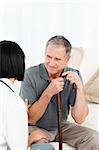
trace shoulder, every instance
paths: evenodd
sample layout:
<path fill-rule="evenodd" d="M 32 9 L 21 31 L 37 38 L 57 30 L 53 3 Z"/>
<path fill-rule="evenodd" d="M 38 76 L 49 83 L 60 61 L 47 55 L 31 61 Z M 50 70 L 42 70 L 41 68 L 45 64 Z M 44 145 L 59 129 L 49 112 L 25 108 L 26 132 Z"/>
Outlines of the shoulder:
<path fill-rule="evenodd" d="M 33 66 L 31 67 L 26 69 L 24 76 L 25 81 L 27 79 L 28 81 L 28 79 L 32 81 L 34 80 L 38 81 L 36 80 L 40 79 L 40 76 L 41 74 L 44 70 L 44 64 L 43 63 L 35 66 Z"/>
<path fill-rule="evenodd" d="M 35 74 L 39 72 L 39 70 L 43 65 L 44 64 L 41 64 L 37 65 L 30 67 L 26 69 L 25 74 Z"/>
<path fill-rule="evenodd" d="M 77 72 L 78 76 L 80 73 L 80 71 L 76 69 L 70 67 L 66 67 L 65 66 L 64 71 L 70 71 Z"/>
<path fill-rule="evenodd" d="M 81 80 L 82 80 L 82 77 L 80 71 L 77 69 L 75 69 L 70 67 L 66 67 L 65 66 L 64 71 L 72 71 L 77 73 Z"/>

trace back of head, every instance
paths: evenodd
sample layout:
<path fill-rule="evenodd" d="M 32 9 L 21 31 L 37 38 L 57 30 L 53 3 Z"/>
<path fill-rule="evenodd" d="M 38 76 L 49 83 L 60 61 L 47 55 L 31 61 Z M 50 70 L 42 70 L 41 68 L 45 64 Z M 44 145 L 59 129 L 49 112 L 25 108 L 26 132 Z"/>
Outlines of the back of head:
<path fill-rule="evenodd" d="M 5 41 L 0 41 L 0 78 L 15 78 L 19 81 L 22 81 L 24 76 L 25 64 L 25 57 L 24 53 L 21 48 L 18 44 L 12 41 L 8 41 L 4 40 Z"/>
<path fill-rule="evenodd" d="M 57 35 L 55 36 L 50 38 L 47 43 L 46 46 L 46 50 L 47 48 L 50 44 L 60 47 L 65 47 L 66 53 L 66 55 L 70 55 L 72 46 L 71 47 L 71 43 L 63 36 L 61 35 Z"/>

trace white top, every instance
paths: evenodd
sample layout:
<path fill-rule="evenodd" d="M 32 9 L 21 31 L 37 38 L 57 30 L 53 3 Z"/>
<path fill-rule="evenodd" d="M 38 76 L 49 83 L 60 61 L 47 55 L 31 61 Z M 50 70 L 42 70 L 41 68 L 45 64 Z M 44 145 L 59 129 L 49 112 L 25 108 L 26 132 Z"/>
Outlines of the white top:
<path fill-rule="evenodd" d="M 14 90 L 14 92 L 9 89 L 6 85 L 1 82 L 0 83 L 0 150 L 25 150 L 27 149 L 28 133 L 28 120 L 27 115 L 26 106 L 24 102 L 15 92 L 14 86 L 13 85 L 9 79 L 0 79 L 3 81 L 8 85 Z"/>

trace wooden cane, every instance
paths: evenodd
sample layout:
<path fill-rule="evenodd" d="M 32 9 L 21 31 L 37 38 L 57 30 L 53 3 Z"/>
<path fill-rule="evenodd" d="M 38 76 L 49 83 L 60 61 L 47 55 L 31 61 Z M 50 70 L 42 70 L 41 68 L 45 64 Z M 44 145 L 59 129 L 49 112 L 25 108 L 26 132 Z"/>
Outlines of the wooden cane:
<path fill-rule="evenodd" d="M 62 143 L 62 119 L 61 106 L 61 96 L 60 91 L 57 95 L 57 107 L 58 121 L 58 127 L 59 141 L 59 150 L 63 150 Z M 75 90 L 75 94 L 77 92 L 76 88 L 77 88 L 75 83 L 73 83 L 73 89 Z M 68 76 L 66 75 L 62 78 L 66 78 Z M 61 72 L 61 74 L 60 77 L 62 74 Z"/>
<path fill-rule="evenodd" d="M 60 93 L 58 93 L 57 96 L 57 107 L 58 121 L 58 127 L 59 141 L 59 150 L 62 150 L 62 124 L 61 126 L 62 121 L 61 108 L 61 102 Z"/>

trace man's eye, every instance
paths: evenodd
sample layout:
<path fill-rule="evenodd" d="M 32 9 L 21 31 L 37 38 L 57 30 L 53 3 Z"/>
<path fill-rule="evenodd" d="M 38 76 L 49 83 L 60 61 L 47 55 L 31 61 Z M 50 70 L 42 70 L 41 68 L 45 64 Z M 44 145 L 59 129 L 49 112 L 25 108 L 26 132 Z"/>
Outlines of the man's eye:
<path fill-rule="evenodd" d="M 47 55 L 47 58 L 51 58 L 51 56 Z"/>
<path fill-rule="evenodd" d="M 55 59 L 58 61 L 60 61 L 60 59 L 58 58 Z"/>

